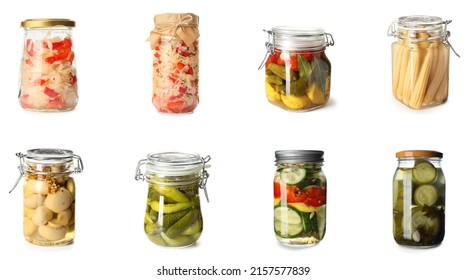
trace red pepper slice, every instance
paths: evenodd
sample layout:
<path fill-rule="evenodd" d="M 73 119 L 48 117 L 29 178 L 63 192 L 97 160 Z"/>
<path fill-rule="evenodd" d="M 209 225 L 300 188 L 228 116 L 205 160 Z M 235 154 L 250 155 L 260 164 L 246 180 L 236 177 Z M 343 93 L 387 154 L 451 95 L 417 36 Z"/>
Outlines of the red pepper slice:
<path fill-rule="evenodd" d="M 291 186 L 287 185 L 286 190 L 287 188 L 287 202 L 293 203 L 296 202 L 303 202 L 307 197 L 305 193 L 296 186 Z"/>
<path fill-rule="evenodd" d="M 60 94 L 52 89 L 51 89 L 47 87 L 46 86 L 44 90 L 44 94 L 45 94 L 52 99 L 53 99 L 57 98 Z"/>

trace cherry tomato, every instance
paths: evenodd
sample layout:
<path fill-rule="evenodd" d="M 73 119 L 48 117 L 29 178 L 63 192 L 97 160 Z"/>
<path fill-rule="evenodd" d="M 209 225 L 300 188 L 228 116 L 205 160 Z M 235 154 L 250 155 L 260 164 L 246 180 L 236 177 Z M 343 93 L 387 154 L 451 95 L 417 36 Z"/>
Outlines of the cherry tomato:
<path fill-rule="evenodd" d="M 286 67 L 288 63 L 290 65 L 290 69 L 293 71 L 297 71 L 299 70 L 298 61 L 298 56 L 296 55 L 291 55 L 290 57 L 290 61 L 286 61 Z"/>
<path fill-rule="evenodd" d="M 266 67 L 266 69 L 269 65 L 269 64 L 273 63 L 277 63 L 277 59 L 278 59 L 276 56 L 271 54 L 268 58 L 265 65 Z"/>
<path fill-rule="evenodd" d="M 296 186 L 291 186 L 287 185 L 287 202 L 290 203 L 299 202 L 303 202 L 307 197 L 305 193 Z"/>

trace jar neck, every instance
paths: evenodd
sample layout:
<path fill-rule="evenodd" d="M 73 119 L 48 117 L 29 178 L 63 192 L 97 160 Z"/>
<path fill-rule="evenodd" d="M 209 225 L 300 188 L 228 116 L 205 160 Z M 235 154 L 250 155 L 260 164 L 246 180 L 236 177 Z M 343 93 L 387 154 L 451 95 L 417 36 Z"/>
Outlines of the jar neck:
<path fill-rule="evenodd" d="M 286 162 L 282 162 L 280 163 L 276 163 L 276 167 L 279 169 L 286 168 L 294 167 L 298 167 L 308 169 L 317 171 L 321 171 L 322 170 L 323 162 L 290 162 L 284 163 Z"/>
<path fill-rule="evenodd" d="M 430 162 L 436 168 L 441 168 L 441 158 L 435 157 L 406 157 L 402 158 L 398 158 L 398 166 L 401 168 L 412 168 L 414 167 L 416 162 L 420 160 L 425 160 Z"/>

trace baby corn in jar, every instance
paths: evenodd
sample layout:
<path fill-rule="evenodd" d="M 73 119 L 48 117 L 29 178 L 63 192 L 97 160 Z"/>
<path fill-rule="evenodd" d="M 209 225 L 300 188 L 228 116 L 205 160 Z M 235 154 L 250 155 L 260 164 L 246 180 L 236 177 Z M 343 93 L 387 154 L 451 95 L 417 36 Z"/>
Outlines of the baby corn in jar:
<path fill-rule="evenodd" d="M 388 35 L 396 37 L 397 41 L 392 44 L 392 89 L 394 97 L 410 108 L 415 109 L 421 109 L 444 103 L 448 97 L 450 45 L 448 41 L 450 34 L 447 30 L 447 25 L 451 22 L 450 20 L 444 21 L 439 17 L 431 16 L 405 16 L 392 23 L 388 31 Z"/>

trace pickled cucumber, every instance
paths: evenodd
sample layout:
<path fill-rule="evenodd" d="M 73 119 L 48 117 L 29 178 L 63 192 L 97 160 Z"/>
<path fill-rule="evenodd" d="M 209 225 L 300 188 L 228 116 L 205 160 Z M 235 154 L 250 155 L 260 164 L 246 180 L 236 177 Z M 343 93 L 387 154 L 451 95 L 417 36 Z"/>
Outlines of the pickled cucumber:
<path fill-rule="evenodd" d="M 273 84 L 282 85 L 284 84 L 284 80 L 279 77 L 275 75 L 269 75 L 266 77 L 266 81 L 269 83 Z"/>
<path fill-rule="evenodd" d="M 275 75 L 284 80 L 289 81 L 294 81 L 298 79 L 298 75 L 296 72 L 292 71 L 291 70 L 287 72 L 285 67 L 277 64 L 271 63 L 268 67 L 267 69 L 274 73 Z"/>
<path fill-rule="evenodd" d="M 176 222 L 169 228 L 168 229 L 166 233 L 168 237 L 173 238 L 177 237 L 179 235 L 184 231 L 193 223 L 196 218 L 197 214 L 195 209 L 194 211 L 191 211 L 185 215 Z"/>
<path fill-rule="evenodd" d="M 163 216 L 162 225 L 164 228 L 168 228 L 170 227 L 180 219 L 190 212 L 191 212 L 190 208 L 185 210 L 173 213 L 165 214 Z"/>
<path fill-rule="evenodd" d="M 416 183 L 421 184 L 428 184 L 433 182 L 436 178 L 436 176 L 437 172 L 435 167 L 429 162 L 425 160 L 420 160 L 415 163 L 415 166 L 412 171 L 413 178 Z"/>
<path fill-rule="evenodd" d="M 296 81 L 291 82 L 290 85 L 289 93 L 296 96 L 301 96 L 305 95 L 306 92 L 308 87 L 308 82 L 305 78 L 301 78 Z"/>
<path fill-rule="evenodd" d="M 189 199 L 180 191 L 172 186 L 161 186 L 154 184 L 152 187 L 160 194 L 164 196 L 164 198 L 168 198 L 174 201 L 175 202 L 189 202 Z"/>
<path fill-rule="evenodd" d="M 148 203 L 152 209 L 153 210 L 158 212 L 167 213 L 172 213 L 184 210 L 194 206 L 194 203 L 190 201 L 191 202 L 183 202 L 171 204 L 160 204 L 159 201 L 153 201 L 149 203 Z"/>
<path fill-rule="evenodd" d="M 174 247 L 181 247 L 190 245 L 194 243 L 194 242 L 190 237 L 182 235 L 175 238 L 171 238 L 167 236 L 164 232 L 161 232 L 161 236 L 166 243 L 166 245 Z"/>

